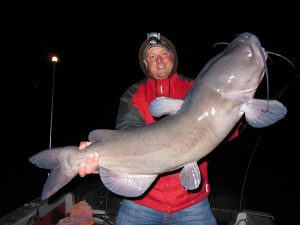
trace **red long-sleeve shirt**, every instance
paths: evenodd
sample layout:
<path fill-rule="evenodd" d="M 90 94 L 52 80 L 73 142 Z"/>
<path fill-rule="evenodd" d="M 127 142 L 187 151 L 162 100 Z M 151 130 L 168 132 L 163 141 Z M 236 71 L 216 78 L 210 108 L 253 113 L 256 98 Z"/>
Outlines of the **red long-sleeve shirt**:
<path fill-rule="evenodd" d="M 146 78 L 128 88 L 122 96 L 120 102 L 116 125 L 116 129 L 125 129 L 150 124 L 156 121 L 149 112 L 149 105 L 151 101 L 161 96 L 179 99 L 183 99 L 186 95 L 193 83 L 193 80 L 176 73 L 168 78 L 156 80 L 149 77 Z M 198 191 L 189 192 L 185 190 L 180 181 L 178 172 L 162 175 L 149 191 L 141 199 L 135 200 L 135 203 L 164 212 L 170 213 L 175 212 L 195 204 L 199 202 L 208 196 L 210 192 L 210 188 L 208 180 L 207 169 L 207 162 L 203 162 L 199 165 L 201 176 L 201 183 Z"/>

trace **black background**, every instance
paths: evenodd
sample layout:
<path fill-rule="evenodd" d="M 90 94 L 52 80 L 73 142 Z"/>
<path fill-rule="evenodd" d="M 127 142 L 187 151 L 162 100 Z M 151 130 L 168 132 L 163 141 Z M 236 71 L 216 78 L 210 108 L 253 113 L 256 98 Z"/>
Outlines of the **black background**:
<path fill-rule="evenodd" d="M 30 165 L 28 159 L 31 155 L 49 147 L 51 100 L 52 91 L 54 90 L 54 99 L 52 133 L 52 147 L 68 145 L 78 145 L 80 141 L 87 139 L 88 132 L 97 128 L 114 128 L 119 98 L 126 88 L 144 77 L 140 69 L 137 55 L 139 47 L 148 32 L 156 31 L 172 40 L 176 47 L 179 58 L 178 72 L 194 79 L 206 62 L 225 47 L 221 45 L 214 47 L 217 42 L 230 42 L 237 34 L 247 31 L 258 35 L 265 50 L 280 54 L 287 58 L 295 65 L 295 69 L 284 59 L 270 54 L 268 64 L 270 84 L 270 97 L 274 98 L 285 86 L 299 74 L 299 36 L 297 32 L 296 14 L 292 13 L 293 5 L 287 8 L 279 6 L 277 11 L 268 11 L 257 6 L 252 9 L 248 6 L 238 11 L 231 12 L 224 10 L 217 12 L 215 7 L 204 7 L 185 5 L 175 9 L 153 2 L 145 6 L 135 5 L 138 9 L 129 11 L 133 6 L 116 3 L 112 6 L 81 4 L 62 5 L 54 2 L 47 2 L 43 5 L 17 4 L 1 8 L 8 13 L 2 16 L 2 62 L 1 81 L 2 115 L 2 139 L 1 188 L 2 199 L 1 216 L 39 196 L 48 172 Z M 299 80 L 294 80 L 282 94 L 280 100 L 289 109 L 286 117 L 270 127 L 259 129 L 247 127 L 237 139 L 217 149 L 208 158 L 210 162 L 209 171 L 212 188 L 234 189 L 240 193 L 250 160 L 252 158 L 245 186 L 244 194 L 250 210 L 269 212 L 275 217 L 276 224 L 283 224 L 287 221 L 293 221 L 299 210 L 298 202 L 299 198 L 299 164 L 296 156 L 299 148 L 298 140 L 299 112 L 297 105 L 299 101 Z M 53 90 L 52 82 L 54 66 L 50 60 L 54 53 L 61 59 L 55 66 L 55 85 Z M 264 99 L 266 95 L 266 84 L 264 80 L 259 88 L 258 95 Z M 255 149 L 259 137 L 260 141 Z"/>

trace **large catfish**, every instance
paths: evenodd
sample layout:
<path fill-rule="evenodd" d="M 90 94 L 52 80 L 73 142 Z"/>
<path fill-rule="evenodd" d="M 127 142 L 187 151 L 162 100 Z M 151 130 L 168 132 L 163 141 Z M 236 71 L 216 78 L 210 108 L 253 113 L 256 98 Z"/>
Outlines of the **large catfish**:
<path fill-rule="evenodd" d="M 89 135 L 89 139 L 92 143 L 83 151 L 79 151 L 77 146 L 59 147 L 42 151 L 30 157 L 29 161 L 39 167 L 51 170 L 43 189 L 41 198 L 45 199 L 51 196 L 75 177 L 78 173 L 78 166 L 84 162 L 88 154 L 96 152 L 100 154 L 99 167 L 101 180 L 108 189 L 119 195 L 130 197 L 140 196 L 150 187 L 158 175 L 181 168 L 180 179 L 183 186 L 188 190 L 196 189 L 201 184 L 201 175 L 196 162 L 213 151 L 230 132 L 244 114 L 249 124 L 255 127 L 263 127 L 271 125 L 283 117 L 287 110 L 281 103 L 275 100 L 261 100 L 253 98 L 256 91 L 265 74 L 267 54 L 261 46 L 259 39 L 251 33 L 242 33 L 231 42 L 224 50 L 209 61 L 200 72 L 196 79 L 194 84 L 184 100 L 164 98 L 159 98 L 150 105 L 151 112 L 155 117 L 164 114 L 170 114 L 156 123 L 145 126 L 126 130 L 111 130 L 101 129 L 92 131 Z"/>

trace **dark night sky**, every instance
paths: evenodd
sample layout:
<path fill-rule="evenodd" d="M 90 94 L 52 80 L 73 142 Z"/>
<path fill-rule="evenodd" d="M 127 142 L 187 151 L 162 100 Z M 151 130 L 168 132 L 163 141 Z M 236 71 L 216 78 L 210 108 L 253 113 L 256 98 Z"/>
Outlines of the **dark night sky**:
<path fill-rule="evenodd" d="M 283 55 L 295 64 L 296 70 L 285 60 L 276 56 L 269 56 L 273 60 L 268 62 L 270 85 L 270 98 L 274 97 L 290 81 L 299 73 L 300 64 L 299 51 L 299 37 L 293 24 L 294 18 L 283 20 L 274 17 L 260 21 L 261 17 L 254 20 L 248 18 L 247 23 L 239 16 L 227 21 L 220 19 L 215 22 L 208 22 L 209 18 L 197 14 L 185 15 L 167 15 L 157 11 L 154 16 L 148 12 L 141 13 L 129 19 L 128 12 L 109 9 L 105 7 L 94 9 L 92 5 L 65 7 L 49 5 L 39 6 L 39 10 L 22 10 L 21 5 L 18 9 L 8 8 L 14 12 L 7 19 L 12 21 L 2 27 L 4 58 L 2 69 L 2 93 L 3 128 L 5 147 L 2 151 L 3 160 L 1 164 L 3 194 L 14 198 L 5 198 L 6 209 L 1 212 L 1 216 L 38 196 L 46 177 L 46 172 L 31 165 L 27 159 L 33 154 L 48 147 L 49 143 L 50 110 L 53 66 L 50 60 L 51 54 L 56 53 L 61 60 L 56 66 L 53 119 L 52 146 L 76 145 L 87 138 L 88 132 L 97 128 L 114 128 L 116 112 L 120 96 L 128 86 L 144 77 L 139 67 L 137 55 L 139 47 L 148 32 L 157 31 L 171 39 L 176 46 L 179 58 L 178 72 L 190 77 L 196 77 L 199 71 L 209 59 L 223 49 L 221 45 L 213 47 L 216 42 L 230 42 L 236 34 L 247 31 L 252 32 L 258 36 L 266 50 Z M 288 109 L 287 117 L 270 127 L 261 129 L 246 128 L 239 138 L 216 150 L 210 157 L 210 176 L 213 188 L 233 188 L 240 191 L 248 164 L 258 136 L 262 137 L 254 154 L 247 179 L 245 192 L 249 205 L 248 209 L 269 212 L 280 222 L 298 211 L 299 191 L 297 180 L 299 168 L 296 155 L 299 148 L 297 137 L 299 124 L 297 103 L 299 102 L 299 80 L 295 80 L 286 90 L 280 100 Z M 263 81 L 259 89 L 259 94 L 265 98 L 266 85 Z M 4 162 L 11 161 L 9 169 Z M 241 21 L 239 26 L 236 21 L 238 17 Z"/>

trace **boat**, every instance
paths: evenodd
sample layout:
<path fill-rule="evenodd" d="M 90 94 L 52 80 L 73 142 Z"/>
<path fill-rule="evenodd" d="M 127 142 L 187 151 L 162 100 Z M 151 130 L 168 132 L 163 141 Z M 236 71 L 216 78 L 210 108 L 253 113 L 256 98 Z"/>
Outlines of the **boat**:
<path fill-rule="evenodd" d="M 116 216 L 122 200 L 122 198 L 109 191 L 99 180 L 99 178 L 94 176 L 88 182 L 84 182 L 72 191 L 67 193 L 58 193 L 48 199 L 44 200 L 37 198 L 23 205 L 17 209 L 0 218 L 0 225 L 56 225 L 72 224 L 85 225 L 89 224 L 100 225 L 114 225 Z M 270 213 L 250 210 L 238 210 L 240 201 L 238 192 L 231 190 L 213 189 L 209 198 L 212 210 L 216 218 L 218 225 L 275 225 L 274 217 Z M 92 216 L 92 220 L 72 222 L 72 214 L 78 205 L 83 203 L 81 202 L 85 202 Z M 244 198 L 242 204 L 245 209 L 246 202 Z M 87 212 L 82 210 L 79 214 L 84 214 Z"/>
<path fill-rule="evenodd" d="M 66 224 L 93 224 L 97 225 L 108 224 L 114 224 L 115 219 L 121 200 L 121 198 L 111 192 L 102 185 L 95 185 L 96 181 L 92 181 L 93 187 L 87 190 L 87 186 L 91 186 L 85 182 L 79 187 L 74 189 L 74 191 L 66 193 L 58 193 L 48 199 L 42 200 L 38 198 L 26 203 L 20 207 L 4 216 L 0 220 L 0 225 L 30 225 L 34 224 L 39 225 L 50 225 L 57 224 L 61 225 Z M 86 221 L 79 221 L 82 223 L 72 223 L 69 218 L 72 218 L 72 213 L 79 210 L 77 206 L 81 207 L 81 211 L 76 213 L 81 217 L 89 211 L 91 212 L 93 219 L 92 218 L 93 223 L 89 223 Z M 85 190 L 85 194 L 82 196 L 83 189 Z M 85 201 L 86 205 L 81 204 Z"/>

